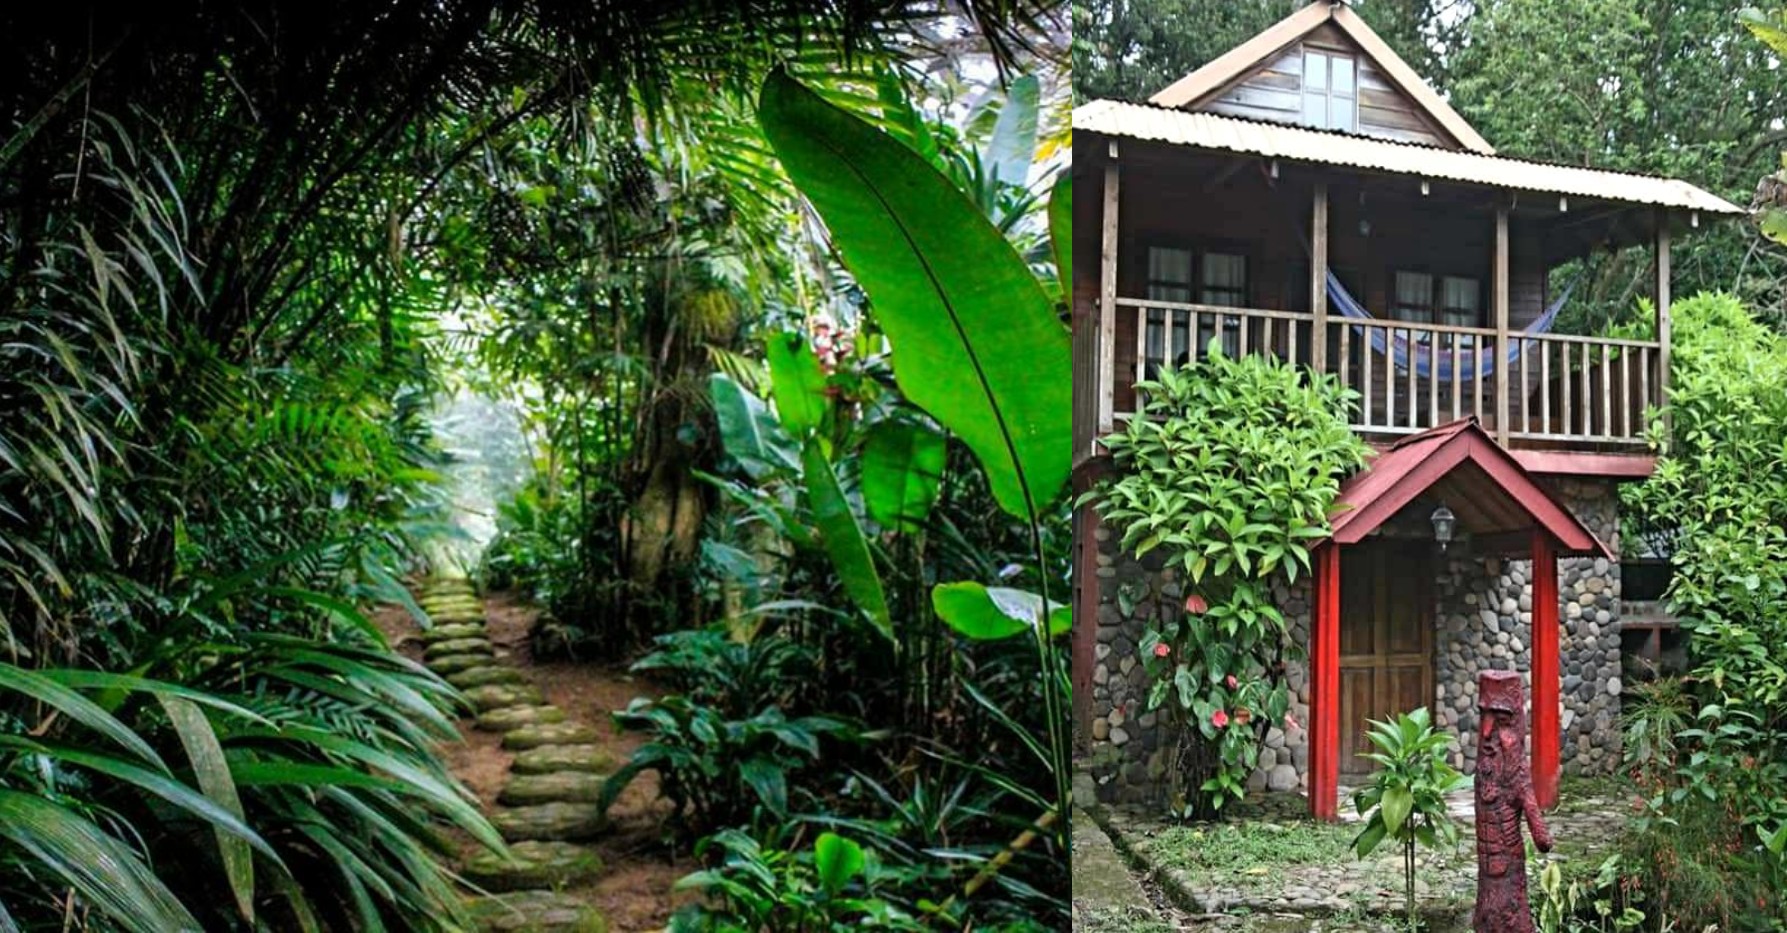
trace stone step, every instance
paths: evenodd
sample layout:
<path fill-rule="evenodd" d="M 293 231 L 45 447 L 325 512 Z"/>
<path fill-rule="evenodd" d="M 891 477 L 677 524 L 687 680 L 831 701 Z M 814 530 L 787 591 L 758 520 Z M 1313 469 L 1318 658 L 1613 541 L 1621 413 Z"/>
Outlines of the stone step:
<path fill-rule="evenodd" d="M 541 774 L 512 776 L 499 795 L 498 800 L 501 805 L 518 807 L 557 802 L 580 803 L 592 803 L 598 800 L 606 780 L 606 776 L 585 772 L 563 771 Z"/>
<path fill-rule="evenodd" d="M 613 757 L 598 744 L 547 744 L 518 752 L 513 759 L 511 771 L 518 775 L 543 774 L 556 772 L 571 771 L 608 775 L 613 769 L 615 764 Z"/>
<path fill-rule="evenodd" d="M 429 660 L 440 657 L 463 654 L 494 654 L 494 646 L 487 637 L 473 637 L 438 641 L 426 647 L 424 657 Z"/>
<path fill-rule="evenodd" d="M 504 733 L 532 725 L 564 722 L 566 717 L 562 709 L 548 705 L 523 705 L 493 709 L 480 713 L 475 720 L 475 726 L 482 731 Z"/>
<path fill-rule="evenodd" d="M 563 722 L 522 727 L 504 734 L 502 748 L 513 751 L 520 751 L 554 745 L 566 746 L 593 745 L 601 739 L 595 728 L 586 724 L 573 722 Z"/>
<path fill-rule="evenodd" d="M 544 705 L 545 696 L 538 686 L 525 684 L 490 684 L 467 689 L 464 694 L 477 710 L 483 712 L 510 707 Z"/>
<path fill-rule="evenodd" d="M 515 842 L 531 840 L 554 841 L 578 841 L 590 839 L 600 834 L 605 825 L 604 815 L 598 807 L 590 803 L 553 802 L 527 806 L 499 808 L 491 812 L 490 821 L 506 841 Z"/>
<path fill-rule="evenodd" d="M 493 662 L 489 666 L 473 668 L 453 674 L 446 678 L 449 684 L 462 690 L 496 684 L 523 684 L 528 682 L 525 674 L 513 667 Z"/>
<path fill-rule="evenodd" d="M 485 614 L 480 610 L 454 610 L 427 613 L 434 629 L 448 626 L 473 625 L 483 628 L 485 621 Z"/>
<path fill-rule="evenodd" d="M 437 658 L 426 661 L 425 666 L 438 675 L 445 676 L 476 668 L 491 666 L 494 657 L 489 654 L 456 654 Z"/>
<path fill-rule="evenodd" d="M 474 596 L 468 595 L 437 596 L 431 595 L 426 595 L 417 600 L 418 605 L 431 612 L 458 609 L 483 610 L 483 601 Z"/>
<path fill-rule="evenodd" d="M 483 623 L 460 623 L 438 624 L 409 637 L 413 640 L 427 645 L 467 638 L 487 638 L 487 630 Z"/>
<path fill-rule="evenodd" d="M 529 840 L 515 843 L 509 847 L 510 858 L 506 859 L 497 853 L 485 850 L 466 862 L 461 872 L 468 880 L 482 888 L 496 892 L 507 892 L 575 885 L 592 881 L 599 876 L 603 866 L 600 856 L 592 849 L 570 842 Z"/>
<path fill-rule="evenodd" d="M 607 933 L 608 925 L 599 910 L 582 898 L 565 893 L 541 890 L 526 891 L 475 899 L 469 905 L 482 933 Z"/>

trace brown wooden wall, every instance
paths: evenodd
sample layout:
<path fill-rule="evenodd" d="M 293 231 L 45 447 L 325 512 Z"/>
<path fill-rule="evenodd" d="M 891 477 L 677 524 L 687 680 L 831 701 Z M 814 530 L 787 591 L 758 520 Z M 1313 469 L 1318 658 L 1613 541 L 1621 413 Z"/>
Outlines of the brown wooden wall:
<path fill-rule="evenodd" d="M 1302 60 L 1305 47 L 1355 56 L 1358 64 L 1358 127 L 1361 134 L 1400 141 L 1457 148 L 1456 141 L 1432 123 L 1413 99 L 1397 88 L 1341 29 L 1329 23 L 1314 32 L 1302 42 L 1286 48 L 1251 73 L 1217 92 L 1209 99 L 1189 108 L 1250 119 L 1295 124 L 1302 123 Z"/>

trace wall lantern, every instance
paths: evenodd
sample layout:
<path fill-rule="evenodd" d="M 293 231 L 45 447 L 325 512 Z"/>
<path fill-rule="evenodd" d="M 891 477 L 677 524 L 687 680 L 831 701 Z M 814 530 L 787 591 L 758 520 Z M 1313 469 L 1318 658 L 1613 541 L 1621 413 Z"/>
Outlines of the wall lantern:
<path fill-rule="evenodd" d="M 1434 530 L 1434 536 L 1439 545 L 1442 552 L 1446 551 L 1447 547 L 1453 538 L 1456 525 L 1456 519 L 1453 512 L 1442 503 L 1429 517 Z"/>

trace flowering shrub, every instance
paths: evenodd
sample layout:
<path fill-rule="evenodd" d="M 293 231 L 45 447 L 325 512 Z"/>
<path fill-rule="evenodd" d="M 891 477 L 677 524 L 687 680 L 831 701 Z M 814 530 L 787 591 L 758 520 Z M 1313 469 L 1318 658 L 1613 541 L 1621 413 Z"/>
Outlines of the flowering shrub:
<path fill-rule="evenodd" d="M 1159 549 L 1184 586 L 1183 603 L 1160 607 L 1139 648 L 1150 679 L 1149 708 L 1163 710 L 1177 738 L 1168 776 L 1172 810 L 1179 818 L 1211 814 L 1244 795 L 1246 779 L 1258 765 L 1260 745 L 1270 727 L 1289 725 L 1290 697 L 1283 668 L 1300 650 L 1287 642 L 1285 620 L 1268 595 L 1275 579 L 1293 580 L 1311 568 L 1310 547 L 1329 533 L 1328 516 L 1343 477 L 1364 464 L 1367 447 L 1349 430 L 1346 411 L 1354 395 L 1333 379 L 1257 356 L 1227 359 L 1213 343 L 1207 360 L 1138 384 L 1143 413 L 1106 441 L 1119 468 L 1117 477 L 1086 496 L 1121 534 L 1122 547 L 1139 557 Z"/>

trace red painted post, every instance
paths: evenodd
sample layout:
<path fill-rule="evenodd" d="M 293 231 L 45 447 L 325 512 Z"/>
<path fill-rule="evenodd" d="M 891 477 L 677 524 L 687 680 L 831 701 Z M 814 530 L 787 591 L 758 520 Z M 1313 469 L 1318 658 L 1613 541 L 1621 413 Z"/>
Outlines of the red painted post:
<path fill-rule="evenodd" d="M 1309 795 L 1312 815 L 1318 820 L 1333 821 L 1337 818 L 1338 796 L 1339 714 L 1339 665 L 1340 545 L 1329 541 L 1315 551 L 1314 597 L 1312 611 L 1312 642 L 1309 656 L 1311 682 Z"/>
<path fill-rule="evenodd" d="M 1547 810 L 1558 802 L 1560 750 L 1560 698 L 1561 676 L 1559 657 L 1560 629 L 1556 556 L 1550 538 L 1543 529 L 1534 529 L 1532 540 L 1533 569 L 1532 650 L 1532 780 L 1539 805 Z"/>

